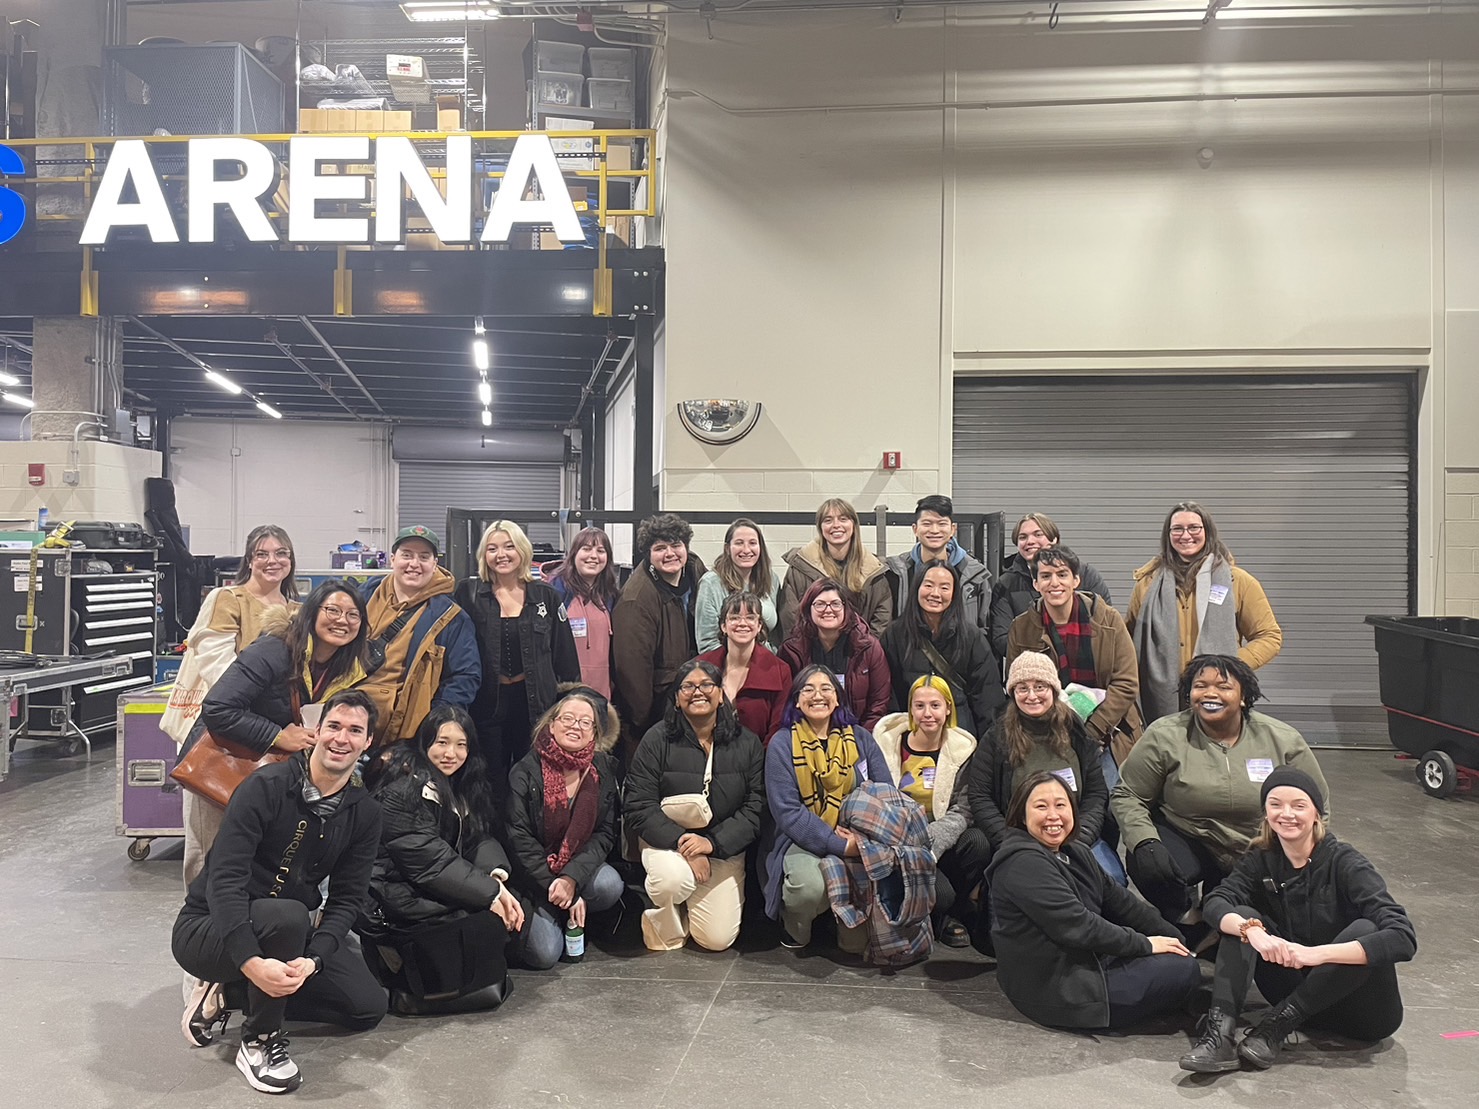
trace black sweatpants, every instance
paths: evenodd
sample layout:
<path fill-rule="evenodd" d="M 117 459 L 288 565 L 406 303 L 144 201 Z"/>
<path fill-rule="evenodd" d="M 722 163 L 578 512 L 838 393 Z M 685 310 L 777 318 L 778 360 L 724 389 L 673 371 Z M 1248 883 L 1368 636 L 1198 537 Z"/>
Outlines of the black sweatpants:
<path fill-rule="evenodd" d="M 965 829 L 952 847 L 946 850 L 937 861 L 935 909 L 933 915 L 936 923 L 942 923 L 947 916 L 966 921 L 974 914 L 977 906 L 968 900 L 971 893 L 983 880 L 986 868 L 992 857 L 991 843 L 985 833 L 979 828 L 972 826 Z"/>
<path fill-rule="evenodd" d="M 1229 874 L 1207 844 L 1176 829 L 1156 814 L 1152 818 L 1160 838 L 1173 859 L 1181 879 L 1168 882 L 1153 880 L 1142 874 L 1137 866 L 1134 852 L 1129 852 L 1126 862 L 1128 874 L 1138 890 L 1166 921 L 1176 925 L 1193 905 L 1199 904 L 1202 894 L 1216 887 Z"/>
<path fill-rule="evenodd" d="M 1106 983 L 1110 1014 L 1109 1029 L 1130 1028 L 1160 1014 L 1181 1009 L 1200 984 L 1200 971 L 1196 957 L 1166 953 L 1137 957 L 1112 957 L 1101 959 Z"/>
<path fill-rule="evenodd" d="M 1275 1006 L 1290 999 L 1306 1017 L 1305 1025 L 1358 1041 L 1375 1042 L 1390 1036 L 1402 1025 L 1403 1009 L 1394 965 L 1327 965 L 1303 969 L 1284 967 L 1268 962 L 1239 937 L 1223 935 L 1218 950 L 1211 1003 L 1235 1014 L 1241 1014 L 1249 987 L 1255 980 L 1266 1001 Z M 1341 931 L 1332 943 L 1350 942 L 1378 931 L 1374 923 L 1361 917 Z M 1231 911 L 1250 920 L 1259 916 L 1250 906 L 1240 906 Z"/>
<path fill-rule="evenodd" d="M 387 995 L 358 954 L 344 945 L 323 960 L 323 968 L 309 977 L 295 993 L 284 998 L 271 998 L 249 981 L 227 953 L 221 936 L 208 915 L 179 915 L 172 932 L 172 951 L 181 968 L 200 980 L 227 984 L 245 983 L 244 1037 L 281 1030 L 285 1020 L 335 1024 L 355 1032 L 375 1028 L 387 1012 Z M 250 902 L 250 919 L 264 957 L 289 962 L 304 955 L 313 929 L 308 908 L 298 900 L 262 898 Z"/>

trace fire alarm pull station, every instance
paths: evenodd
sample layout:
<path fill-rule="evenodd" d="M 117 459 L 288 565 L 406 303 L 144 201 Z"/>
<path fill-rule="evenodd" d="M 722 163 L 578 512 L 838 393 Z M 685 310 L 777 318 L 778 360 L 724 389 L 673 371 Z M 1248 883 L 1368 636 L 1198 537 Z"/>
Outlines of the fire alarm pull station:
<path fill-rule="evenodd" d="M 28 479 L 30 486 L 39 487 L 45 484 L 45 463 L 30 463 L 28 466 Z"/>
<path fill-rule="evenodd" d="M 896 451 L 883 452 L 882 461 L 882 469 L 888 471 L 892 471 L 901 469 L 901 453 Z"/>

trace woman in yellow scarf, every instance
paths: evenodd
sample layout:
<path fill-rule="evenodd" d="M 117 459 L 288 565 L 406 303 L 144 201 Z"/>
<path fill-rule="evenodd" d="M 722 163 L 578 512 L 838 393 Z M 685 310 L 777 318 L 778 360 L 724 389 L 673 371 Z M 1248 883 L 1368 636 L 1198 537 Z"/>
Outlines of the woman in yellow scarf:
<path fill-rule="evenodd" d="M 783 923 L 783 946 L 798 949 L 809 944 L 814 920 L 829 908 L 820 860 L 826 856 L 857 856 L 859 847 L 851 833 L 836 828 L 842 803 L 860 781 L 871 781 L 893 784 L 886 761 L 869 731 L 858 724 L 849 709 L 839 701 L 840 684 L 836 675 L 825 666 L 815 665 L 803 669 L 793 681 L 783 727 L 767 748 L 765 774 L 767 797 L 774 823 L 773 838 L 763 856 L 767 914 Z M 839 947 L 859 952 L 867 941 L 862 929 L 848 930 L 839 926 Z"/>

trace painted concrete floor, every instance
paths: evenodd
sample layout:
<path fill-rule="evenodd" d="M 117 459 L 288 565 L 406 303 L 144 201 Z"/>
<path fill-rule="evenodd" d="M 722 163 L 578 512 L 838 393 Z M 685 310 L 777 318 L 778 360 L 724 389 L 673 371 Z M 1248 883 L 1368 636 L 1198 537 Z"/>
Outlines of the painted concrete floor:
<path fill-rule="evenodd" d="M 706 1106 L 1125 1106 L 1242 1105 L 1471 1107 L 1479 1103 L 1479 1037 L 1445 1039 L 1442 1034 L 1479 1028 L 1479 798 L 1439 802 L 1420 793 L 1408 768 L 1386 753 L 1321 752 L 1336 811 L 1335 829 L 1370 856 L 1416 922 L 1421 951 L 1401 973 L 1408 1018 L 1396 1038 L 1368 1050 L 1327 1042 L 1299 1044 L 1269 1073 L 1199 1078 L 1175 1067 L 1188 1037 L 1173 1027 L 1119 1038 L 1044 1031 L 1016 1013 L 997 989 L 990 961 L 951 950 L 896 976 L 783 950 L 650 955 L 626 943 L 606 943 L 581 965 L 518 977 L 513 998 L 494 1015 L 387 1020 L 372 1033 L 351 1036 L 306 1029 L 293 1033 L 293 1052 L 306 1076 L 296 1100 L 360 1106 L 600 1106 L 604 1109 Z M 168 954 L 168 931 L 181 902 L 179 841 L 160 841 L 148 861 L 131 863 L 114 831 L 115 777 L 112 747 L 100 747 L 91 762 L 21 745 L 12 777 L 0 786 L 0 1106 L 143 1109 L 262 1105 L 232 1066 L 234 1043 L 191 1051 L 179 1033 L 181 975 Z"/>

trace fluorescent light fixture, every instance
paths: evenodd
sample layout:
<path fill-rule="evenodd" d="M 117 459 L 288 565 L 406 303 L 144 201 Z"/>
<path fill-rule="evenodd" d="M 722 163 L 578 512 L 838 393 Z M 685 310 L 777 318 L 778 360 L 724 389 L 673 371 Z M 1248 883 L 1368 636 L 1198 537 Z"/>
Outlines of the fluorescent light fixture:
<path fill-rule="evenodd" d="M 490 427 L 492 423 L 492 412 L 486 407 L 481 410 L 481 422 L 483 427 Z"/>
<path fill-rule="evenodd" d="M 256 400 L 256 408 L 265 414 L 275 419 L 281 419 L 283 414 L 264 401 Z"/>
<path fill-rule="evenodd" d="M 479 383 L 478 390 L 478 395 L 480 403 L 485 406 L 491 405 L 492 401 L 492 391 L 490 383 L 485 379 Z"/>
<path fill-rule="evenodd" d="M 562 298 L 567 301 L 582 301 L 588 298 L 588 290 L 580 286 L 572 285 L 562 286 Z"/>
<path fill-rule="evenodd" d="M 238 385 L 223 375 L 213 370 L 206 370 L 204 376 L 211 382 L 221 388 L 235 395 L 240 395 L 243 391 L 242 387 Z"/>
<path fill-rule="evenodd" d="M 0 395 L 3 396 L 3 400 L 16 406 L 29 409 L 34 408 L 34 399 L 20 394 L 7 392 Z"/>
<path fill-rule="evenodd" d="M 502 11 L 489 0 L 409 0 L 400 6 L 403 13 L 411 22 L 448 22 L 496 20 L 502 17 Z"/>
<path fill-rule="evenodd" d="M 474 322 L 474 329 L 475 335 L 480 336 L 484 335 L 486 331 L 484 320 L 482 316 L 476 316 Z"/>
<path fill-rule="evenodd" d="M 482 372 L 488 371 L 490 367 L 490 352 L 489 345 L 486 339 L 479 338 L 474 340 L 472 347 L 474 363 L 477 369 Z"/>
<path fill-rule="evenodd" d="M 9 387 L 13 387 L 20 384 L 20 379 L 14 375 L 4 372 L 0 372 L 0 384 Z"/>

